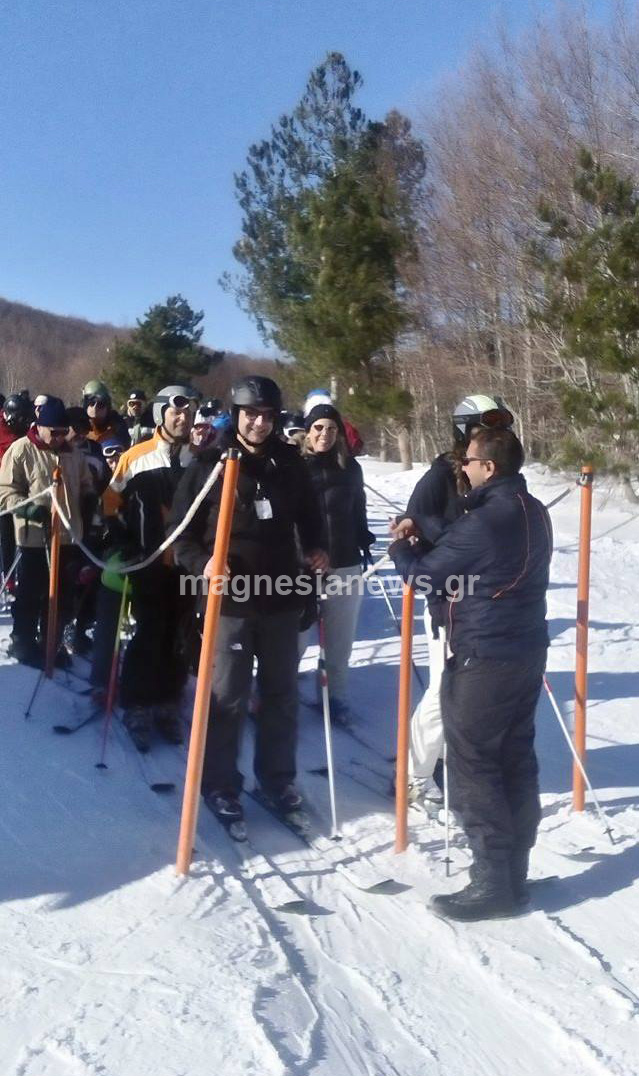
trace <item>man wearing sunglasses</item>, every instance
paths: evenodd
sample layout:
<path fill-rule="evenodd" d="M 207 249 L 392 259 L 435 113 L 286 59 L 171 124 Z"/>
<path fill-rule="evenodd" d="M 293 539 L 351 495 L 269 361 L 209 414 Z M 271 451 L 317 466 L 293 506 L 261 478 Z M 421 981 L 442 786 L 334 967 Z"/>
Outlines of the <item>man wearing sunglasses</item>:
<path fill-rule="evenodd" d="M 129 433 L 131 445 L 150 439 L 153 435 L 155 425 L 153 421 L 152 410 L 147 401 L 146 393 L 141 389 L 133 389 L 128 395 L 125 414 L 122 416 Z"/>
<path fill-rule="evenodd" d="M 201 789 L 206 804 L 225 825 L 242 820 L 243 814 L 240 798 L 244 778 L 237 768 L 241 734 L 248 707 L 255 658 L 260 702 L 255 741 L 254 772 L 261 788 L 276 808 L 286 814 L 299 808 L 303 800 L 295 787 L 296 757 L 298 638 L 304 599 L 295 589 L 300 567 L 297 542 L 310 572 L 323 571 L 329 564 L 323 547 L 322 524 L 309 477 L 297 450 L 281 442 L 278 429 L 282 405 L 279 387 L 269 377 L 248 376 L 232 387 L 231 427 L 212 448 L 204 451 L 187 471 L 176 493 L 171 524 L 180 522 L 225 450 L 237 448 L 241 455 L 228 558 L 229 574 L 218 630 L 212 690 L 212 715 L 209 725 Z M 211 579 L 212 555 L 220 505 L 221 481 L 214 486 L 175 545 L 176 557 L 181 567 L 195 579 Z"/>
<path fill-rule="evenodd" d="M 147 568 L 131 574 L 131 600 L 136 629 L 124 655 L 120 689 L 120 700 L 125 712 L 124 723 L 137 749 L 142 752 L 149 751 L 155 729 L 170 743 L 179 744 L 183 739 L 179 700 L 188 674 L 187 644 L 192 616 L 192 602 L 180 593 L 180 574 L 174 562 L 172 549 L 168 549 Z M 189 437 L 198 394 L 189 385 L 168 385 L 156 395 L 153 405 L 154 433 L 151 439 L 140 442 L 123 453 L 114 472 L 110 486 L 126 536 L 123 551 L 125 560 L 142 560 L 157 550 L 168 534 L 167 521 L 176 488 L 184 469 L 192 459 Z"/>
<path fill-rule="evenodd" d="M 84 502 L 94 496 L 92 476 L 83 454 L 73 451 L 67 441 L 69 430 L 68 416 L 62 400 L 49 395 L 40 410 L 35 424 L 7 449 L 0 467 L 0 511 L 13 508 L 51 486 L 56 466 L 60 467 L 63 485 L 60 496 L 74 532 L 83 535 Z M 42 667 L 46 631 L 51 505 L 49 496 L 15 510 L 14 519 L 16 543 L 21 552 L 18 573 L 11 651 L 18 661 L 37 667 Z M 64 628 L 72 616 L 75 549 L 70 534 L 61 527 L 60 583 L 58 628 L 60 639 Z M 61 646 L 57 660 L 60 665 L 69 661 L 67 652 Z"/>
<path fill-rule="evenodd" d="M 85 385 L 83 391 L 83 406 L 87 413 L 91 426 L 88 436 L 92 440 L 100 443 L 105 440 L 114 438 L 127 447 L 131 443 L 126 423 L 120 415 L 112 408 L 110 391 L 102 381 L 92 380 Z"/>
<path fill-rule="evenodd" d="M 391 525 L 391 536 L 395 538 L 416 536 L 434 541 L 465 511 L 464 496 L 470 487 L 460 462 L 475 430 L 485 428 L 511 428 L 514 417 L 500 398 L 478 394 L 465 396 L 452 412 L 453 447 L 435 458 L 430 468 L 417 484 L 410 498 L 405 516 L 398 519 Z M 424 613 L 425 636 L 428 650 L 429 686 L 413 712 L 410 728 L 409 774 L 408 801 L 427 811 L 439 810 L 442 800 L 442 775 L 443 729 L 440 698 L 441 679 L 444 671 L 446 654 L 445 630 L 448 617 L 448 602 L 445 597 L 432 594 L 427 597 Z"/>
<path fill-rule="evenodd" d="M 529 853 L 535 842 L 540 815 L 537 762 L 534 749 L 535 711 L 542 684 L 547 651 L 546 599 L 552 544 L 551 522 L 544 506 L 529 494 L 520 471 L 524 458 L 522 445 L 511 430 L 475 426 L 461 463 L 469 485 L 462 515 L 433 542 L 411 538 L 398 539 L 389 550 L 404 579 L 436 596 L 450 595 L 447 640 L 450 654 L 442 677 L 441 702 L 449 765 L 451 808 L 460 815 L 473 855 L 470 883 L 461 892 L 434 897 L 433 907 L 450 918 L 472 920 L 516 915 L 526 904 Z"/>

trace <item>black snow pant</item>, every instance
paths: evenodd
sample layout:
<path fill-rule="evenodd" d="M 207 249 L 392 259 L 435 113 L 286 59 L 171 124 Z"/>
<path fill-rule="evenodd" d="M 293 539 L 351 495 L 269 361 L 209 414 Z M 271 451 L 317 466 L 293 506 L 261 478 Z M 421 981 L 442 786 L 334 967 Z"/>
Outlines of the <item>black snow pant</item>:
<path fill-rule="evenodd" d="M 15 653 L 20 661 L 20 653 L 29 653 L 45 642 L 48 616 L 49 571 L 46 550 L 42 548 L 22 547 L 17 572 L 17 585 L 13 613 L 14 625 L 12 635 Z M 65 627 L 73 617 L 73 598 L 78 559 L 76 549 L 69 546 L 62 546 L 60 550 L 57 633 L 59 644 Z"/>
<path fill-rule="evenodd" d="M 254 658 L 257 658 L 257 682 L 260 702 L 255 737 L 254 773 L 261 786 L 271 793 L 280 792 L 295 779 L 296 763 L 298 691 L 297 687 L 299 611 L 270 613 L 253 613 L 244 617 L 220 616 L 216 645 L 210 716 L 202 781 L 202 794 L 217 790 L 237 794 L 243 787 L 243 777 L 237 767 L 243 724 L 247 711 L 252 682 Z"/>
<path fill-rule="evenodd" d="M 448 660 L 442 681 L 441 700 L 449 770 L 450 806 L 460 817 L 477 866 L 499 870 L 515 855 L 533 847 L 541 814 L 538 781 L 538 765 L 534 748 L 535 712 L 543 681 L 547 653 L 545 649 L 514 660 L 503 661 L 455 655 Z"/>
<path fill-rule="evenodd" d="M 6 577 L 12 566 L 16 552 L 14 520 L 12 515 L 7 515 L 0 518 L 0 550 L 2 565 L 2 571 Z"/>
<path fill-rule="evenodd" d="M 122 598 L 121 593 L 100 585 L 98 589 L 96 608 L 96 620 L 94 632 L 90 681 L 92 686 L 103 688 L 108 686 L 116 641 L 116 634 Z"/>
<path fill-rule="evenodd" d="M 177 702 L 186 682 L 188 671 L 187 639 L 194 614 L 194 597 L 180 594 L 180 571 L 175 567 L 156 563 L 145 569 L 130 575 L 132 614 L 136 624 L 135 633 L 128 645 L 123 659 L 119 698 L 122 707 L 142 706 L 147 707 L 168 702 Z"/>

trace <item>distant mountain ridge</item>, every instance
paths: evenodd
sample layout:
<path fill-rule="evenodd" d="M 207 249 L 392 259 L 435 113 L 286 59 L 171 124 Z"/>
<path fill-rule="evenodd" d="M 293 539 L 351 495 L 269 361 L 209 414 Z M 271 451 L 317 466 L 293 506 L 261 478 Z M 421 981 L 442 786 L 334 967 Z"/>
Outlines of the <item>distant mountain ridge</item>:
<path fill-rule="evenodd" d="M 42 392 L 60 395 L 68 404 L 80 402 L 81 388 L 89 379 L 99 377 L 104 371 L 108 382 L 109 352 L 116 338 L 126 336 L 130 330 L 117 327 L 109 323 L 95 323 L 81 318 L 56 314 L 0 297 L 0 390 L 4 395 L 27 387 L 33 395 Z M 196 379 L 198 387 L 208 395 L 224 397 L 231 382 L 249 371 L 275 376 L 276 365 L 273 361 L 227 352 L 223 361 L 215 363 L 205 377 Z"/>

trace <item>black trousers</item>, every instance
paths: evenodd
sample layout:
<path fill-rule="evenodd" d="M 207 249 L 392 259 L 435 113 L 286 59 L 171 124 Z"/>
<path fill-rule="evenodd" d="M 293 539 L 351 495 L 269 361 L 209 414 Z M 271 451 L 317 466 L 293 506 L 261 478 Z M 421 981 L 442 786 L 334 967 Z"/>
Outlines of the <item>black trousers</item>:
<path fill-rule="evenodd" d="M 258 783 L 271 792 L 282 791 L 296 776 L 296 763 L 298 690 L 297 686 L 299 611 L 268 614 L 255 613 L 243 617 L 221 616 L 217 636 L 210 716 L 202 781 L 202 793 L 218 790 L 238 793 L 244 783 L 237 766 L 242 728 L 247 711 L 253 675 L 253 660 L 257 657 L 257 680 L 260 704 L 256 727 L 254 770 Z"/>
<path fill-rule="evenodd" d="M 135 633 L 128 645 L 123 659 L 119 698 L 123 707 L 146 706 L 177 701 L 186 682 L 188 671 L 187 638 L 194 615 L 194 599 L 189 595 L 180 595 L 180 573 L 176 568 L 161 564 L 153 564 L 147 569 L 131 574 L 131 606 L 136 625 Z"/>
<path fill-rule="evenodd" d="M 22 547 L 17 572 L 17 585 L 13 613 L 13 639 L 18 650 L 23 647 L 27 649 L 34 647 L 38 641 L 45 642 L 48 616 L 49 570 L 45 548 Z M 78 563 L 77 550 L 69 546 L 62 546 L 60 550 L 58 615 L 58 642 L 61 638 L 64 628 L 73 617 L 73 596 Z"/>
<path fill-rule="evenodd" d="M 105 688 L 108 686 L 116 641 L 116 634 L 122 597 L 120 592 L 111 590 L 99 584 L 96 606 L 96 620 L 93 639 L 92 662 L 90 680 L 92 686 Z"/>
<path fill-rule="evenodd" d="M 534 844 L 541 813 L 538 780 L 538 764 L 534 749 L 535 711 L 542 686 L 546 657 L 545 648 L 513 662 L 456 656 L 448 660 L 442 682 L 441 694 L 442 712 L 448 757 L 451 808 L 460 816 L 476 863 L 503 865 L 516 850 L 530 849 Z"/>

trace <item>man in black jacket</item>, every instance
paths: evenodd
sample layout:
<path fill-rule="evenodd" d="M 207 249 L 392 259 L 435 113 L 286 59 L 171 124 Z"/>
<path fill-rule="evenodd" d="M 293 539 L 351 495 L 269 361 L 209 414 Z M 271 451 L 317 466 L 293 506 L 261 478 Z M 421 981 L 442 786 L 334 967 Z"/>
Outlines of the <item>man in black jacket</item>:
<path fill-rule="evenodd" d="M 510 430 L 479 429 L 473 434 L 462 466 L 472 488 L 466 499 L 466 512 L 429 548 L 404 540 L 394 543 L 390 551 L 404 579 L 429 592 L 457 594 L 449 606 L 448 642 L 452 655 L 447 662 L 442 685 L 442 710 L 450 770 L 451 807 L 460 816 L 474 856 L 470 884 L 459 893 L 434 897 L 434 907 L 448 917 L 471 920 L 516 914 L 525 901 L 529 852 L 535 842 L 540 815 L 537 762 L 534 750 L 534 715 L 543 680 L 547 649 L 546 596 L 553 537 L 548 512 L 529 492 L 520 470 L 524 456 L 520 442 Z"/>
<path fill-rule="evenodd" d="M 212 706 L 202 778 L 202 794 L 207 805 L 226 825 L 243 819 L 239 795 L 244 781 L 237 767 L 241 728 L 247 710 L 255 657 L 260 703 L 256 732 L 254 771 L 260 786 L 277 808 L 285 813 L 299 808 L 302 799 L 294 786 L 296 742 L 298 635 L 303 600 L 296 585 L 299 569 L 296 535 L 310 571 L 324 571 L 329 561 L 323 549 L 322 524 L 306 469 L 296 450 L 280 441 L 276 427 L 282 407 L 279 388 L 271 379 L 253 376 L 238 382 L 232 389 L 233 430 L 191 464 L 178 487 L 173 506 L 173 522 L 181 521 L 216 463 L 230 446 L 240 449 L 241 459 L 228 558 L 229 576 L 218 630 L 212 692 Z M 221 485 L 214 486 L 175 545 L 177 564 L 192 577 L 211 578 L 213 547 L 219 512 Z"/>

